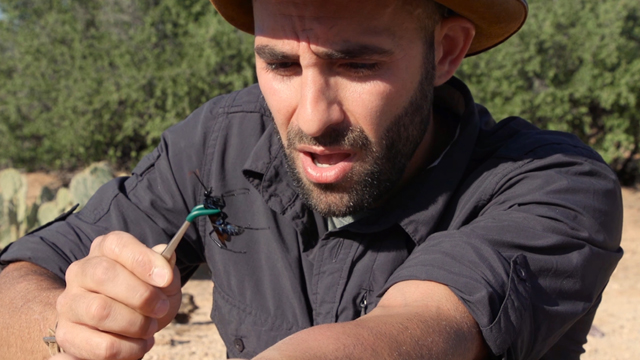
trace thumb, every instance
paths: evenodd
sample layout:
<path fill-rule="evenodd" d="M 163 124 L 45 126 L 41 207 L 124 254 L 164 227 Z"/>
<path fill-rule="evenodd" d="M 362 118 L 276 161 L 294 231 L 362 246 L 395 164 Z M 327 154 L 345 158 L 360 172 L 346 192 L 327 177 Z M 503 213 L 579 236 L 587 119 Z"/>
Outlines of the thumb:
<path fill-rule="evenodd" d="M 161 254 L 163 250 L 167 247 L 167 244 L 161 244 L 154 246 L 152 249 L 156 252 L 160 254 Z M 170 259 L 168 261 L 172 268 L 175 266 L 177 257 L 176 256 L 175 252 L 174 251 L 171 255 Z"/>

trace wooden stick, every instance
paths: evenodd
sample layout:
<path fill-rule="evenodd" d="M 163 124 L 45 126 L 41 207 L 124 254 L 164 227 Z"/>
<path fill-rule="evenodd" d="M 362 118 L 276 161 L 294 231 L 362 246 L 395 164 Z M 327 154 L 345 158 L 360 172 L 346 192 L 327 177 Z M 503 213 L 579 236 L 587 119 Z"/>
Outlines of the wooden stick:
<path fill-rule="evenodd" d="M 192 222 L 186 221 L 185 222 L 178 231 L 168 244 L 166 248 L 162 252 L 161 254 L 168 262 L 184 235 Z"/>

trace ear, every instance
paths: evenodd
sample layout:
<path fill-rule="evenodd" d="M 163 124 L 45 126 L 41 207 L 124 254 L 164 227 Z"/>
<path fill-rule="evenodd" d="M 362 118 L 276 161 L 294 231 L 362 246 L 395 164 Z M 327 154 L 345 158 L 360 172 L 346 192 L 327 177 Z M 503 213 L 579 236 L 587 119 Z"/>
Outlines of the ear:
<path fill-rule="evenodd" d="M 451 78 L 460 65 L 466 55 L 468 50 L 475 35 L 475 26 L 468 19 L 458 16 L 443 19 L 440 24 L 436 27 L 434 36 L 436 74 L 434 87 L 441 85 Z"/>

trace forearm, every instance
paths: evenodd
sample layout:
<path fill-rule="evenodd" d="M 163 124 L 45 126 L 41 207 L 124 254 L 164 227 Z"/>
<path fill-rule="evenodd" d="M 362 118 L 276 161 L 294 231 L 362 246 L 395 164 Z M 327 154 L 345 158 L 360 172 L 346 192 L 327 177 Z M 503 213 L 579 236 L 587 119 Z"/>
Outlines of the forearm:
<path fill-rule="evenodd" d="M 451 291 L 434 296 L 435 301 L 414 306 L 410 303 L 404 305 L 394 301 L 393 306 L 379 306 L 369 314 L 359 319 L 349 322 L 316 326 L 297 333 L 283 340 L 254 358 L 258 360 L 283 359 L 323 359 L 334 358 L 367 359 L 485 359 L 487 352 L 480 330 L 472 317 Z M 442 290 L 443 285 L 436 285 Z"/>
<path fill-rule="evenodd" d="M 46 359 L 50 357 L 48 350 L 42 339 L 47 334 L 48 328 L 55 327 L 56 317 L 56 301 L 59 295 L 64 289 L 64 282 L 47 270 L 26 262 L 20 262 L 9 265 L 0 274 L 0 338 L 3 342 L 0 346 L 0 358 L 7 359 Z"/>

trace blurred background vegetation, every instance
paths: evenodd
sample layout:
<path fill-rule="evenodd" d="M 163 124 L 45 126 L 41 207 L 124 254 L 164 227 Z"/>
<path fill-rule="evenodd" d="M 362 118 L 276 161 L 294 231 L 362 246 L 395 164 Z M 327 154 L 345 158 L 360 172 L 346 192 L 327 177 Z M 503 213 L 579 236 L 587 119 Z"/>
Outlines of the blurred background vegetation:
<path fill-rule="evenodd" d="M 640 141 L 640 0 L 531 0 L 529 17 L 523 29 L 504 44 L 484 54 L 465 61 L 458 75 L 468 83 L 477 101 L 487 106 L 496 119 L 514 115 L 523 117 L 541 128 L 571 132 L 598 151 L 617 173 L 624 185 L 633 185 L 638 177 L 638 157 Z"/>
<path fill-rule="evenodd" d="M 142 156 L 156 145 L 163 130 L 182 119 L 213 96 L 239 89 L 255 82 L 252 45 L 252 39 L 227 25 L 207 0 L 0 0 L 0 168 L 13 167 L 31 170 L 75 170 L 96 161 L 106 160 L 118 169 L 131 169 Z"/>
<path fill-rule="evenodd" d="M 131 169 L 142 156 L 156 145 L 163 130 L 182 119 L 208 99 L 255 82 L 252 54 L 252 39 L 227 25 L 206 0 L 0 0 L 0 168 L 14 167 L 26 170 L 76 170 L 96 161 L 106 160 L 118 169 Z M 633 184 L 637 176 L 640 135 L 640 0 L 530 0 L 530 16 L 523 29 L 503 45 L 486 53 L 466 60 L 458 74 L 471 88 L 477 101 L 487 106 L 497 119 L 513 115 L 521 116 L 543 128 L 572 132 L 601 153 L 626 184 Z"/>

